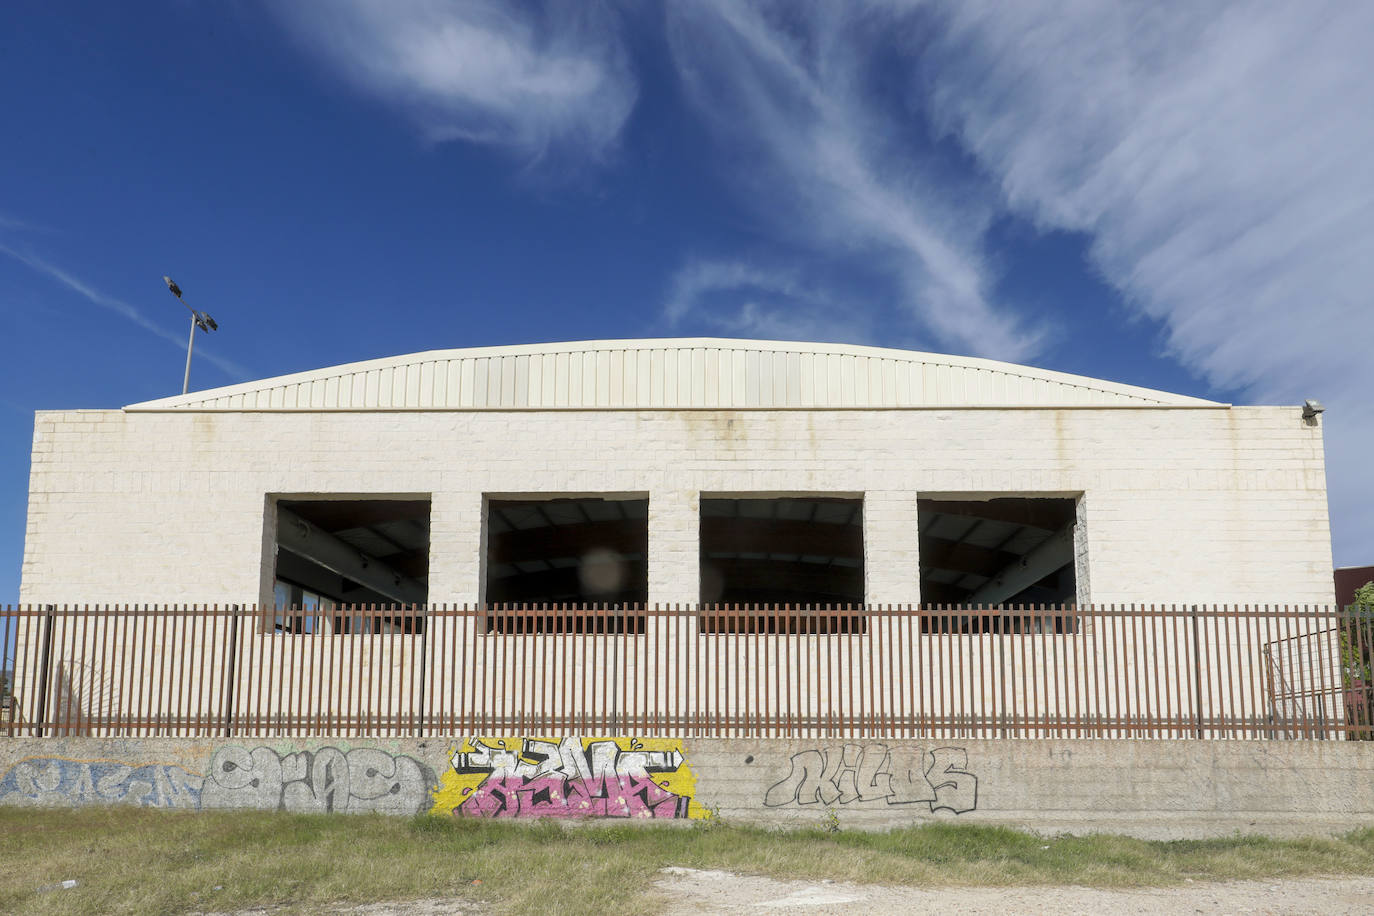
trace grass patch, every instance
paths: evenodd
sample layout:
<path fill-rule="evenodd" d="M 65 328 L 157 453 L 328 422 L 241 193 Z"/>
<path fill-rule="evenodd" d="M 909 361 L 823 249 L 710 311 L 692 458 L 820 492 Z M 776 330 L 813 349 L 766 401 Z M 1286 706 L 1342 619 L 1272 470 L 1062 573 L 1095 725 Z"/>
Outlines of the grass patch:
<path fill-rule="evenodd" d="M 1104 887 L 1159 886 L 1194 880 L 1374 874 L 1374 828 L 1337 838 L 1289 840 L 1243 837 L 1198 841 L 1153 842 L 1108 835 L 1046 839 L 1011 829 L 937 824 L 882 833 L 770 830 L 716 823 L 685 827 L 536 824 L 375 816 L 305 815 L 256 812 L 172 812 L 133 808 L 86 808 L 54 810 L 0 808 L 0 912 L 22 914 L 163 914 L 280 905 L 293 912 L 313 912 L 334 904 L 451 896 L 489 903 L 499 912 L 643 914 L 650 885 L 665 864 L 785 877 L 903 885 L 1086 885 Z M 81 882 L 76 889 L 39 892 L 38 888 L 74 878 Z"/>

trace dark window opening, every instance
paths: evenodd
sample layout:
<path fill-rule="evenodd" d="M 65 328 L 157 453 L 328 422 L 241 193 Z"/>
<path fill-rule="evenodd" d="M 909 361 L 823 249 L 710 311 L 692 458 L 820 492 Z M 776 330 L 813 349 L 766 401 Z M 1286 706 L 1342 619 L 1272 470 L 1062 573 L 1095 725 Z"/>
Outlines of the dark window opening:
<path fill-rule="evenodd" d="M 274 579 L 275 628 L 284 632 L 333 634 L 402 632 L 415 633 L 423 631 L 423 608 L 428 602 L 428 564 L 430 540 L 430 501 L 426 499 L 281 499 L 276 503 L 277 527 Z"/>
<path fill-rule="evenodd" d="M 1076 603 L 1075 553 L 1073 531 L 1076 518 L 1075 498 L 1004 497 L 985 500 L 920 499 L 918 503 L 921 602 L 925 605 L 952 606 L 955 610 L 923 619 L 927 632 L 996 633 L 1056 633 L 1077 632 L 1076 616 L 1058 608 Z"/>
<path fill-rule="evenodd" d="M 834 613 L 862 607 L 864 599 L 862 500 L 854 498 L 782 497 L 774 498 L 702 498 L 700 505 L 700 591 L 702 632 L 821 633 L 864 632 L 867 620 L 864 614 Z M 737 606 L 770 606 L 772 612 L 739 613 Z M 774 606 L 785 606 L 782 614 Z"/>
<path fill-rule="evenodd" d="M 485 598 L 488 608 L 486 632 L 509 633 L 644 633 L 646 617 L 640 612 L 647 602 L 648 499 L 583 497 L 534 500 L 488 499 Z"/>

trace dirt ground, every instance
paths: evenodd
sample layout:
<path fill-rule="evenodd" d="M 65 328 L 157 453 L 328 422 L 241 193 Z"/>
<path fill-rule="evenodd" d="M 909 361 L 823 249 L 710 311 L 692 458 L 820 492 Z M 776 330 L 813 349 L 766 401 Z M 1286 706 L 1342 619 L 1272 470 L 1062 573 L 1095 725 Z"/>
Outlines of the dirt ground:
<path fill-rule="evenodd" d="M 672 902 L 661 912 L 670 914 L 761 913 L 793 913 L 811 916 L 881 912 L 885 914 L 1020 914 L 1111 914 L 1115 916 L 1168 916 L 1172 914 L 1369 914 L 1374 912 L 1374 878 L 1285 880 L 1269 882 L 1196 883 L 1172 888 L 1109 890 L 1075 887 L 999 888 L 948 888 L 928 889 L 801 881 L 785 881 L 713 871 L 667 869 L 655 886 Z"/>
<path fill-rule="evenodd" d="M 1098 916 L 1173 916 L 1177 914 L 1310 914 L 1324 916 L 1353 916 L 1374 913 L 1374 878 L 1334 879 L 1304 879 L 1187 884 L 1182 887 L 1110 890 L 1077 887 L 991 888 L 918 888 L 808 881 L 782 881 L 764 877 L 682 868 L 665 868 L 654 887 L 667 904 L 653 912 L 670 916 L 709 914 L 787 913 L 799 916 L 830 916 L 834 914 L 971 914 L 975 916 L 1011 916 L 1025 913 L 1055 916 Z M 354 916 L 477 916 L 487 911 L 481 907 L 457 900 L 429 899 L 344 908 L 336 911 Z M 272 911 L 257 908 L 230 916 L 264 916 Z"/>

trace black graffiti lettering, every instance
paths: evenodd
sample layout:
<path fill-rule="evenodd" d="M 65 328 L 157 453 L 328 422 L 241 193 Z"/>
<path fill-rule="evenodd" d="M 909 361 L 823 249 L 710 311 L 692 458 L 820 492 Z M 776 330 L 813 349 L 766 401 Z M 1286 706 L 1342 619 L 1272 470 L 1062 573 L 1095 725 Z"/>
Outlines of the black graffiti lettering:
<path fill-rule="evenodd" d="M 967 754 L 964 748 L 940 747 L 928 753 L 919 746 L 900 746 L 890 750 L 887 745 L 874 743 L 864 746 L 852 744 L 806 750 L 793 755 L 789 774 L 765 791 L 764 804 L 769 807 L 822 804 L 826 805 L 883 802 L 889 805 L 926 804 L 931 811 L 943 808 L 959 814 L 976 809 L 978 780 L 967 768 Z"/>
<path fill-rule="evenodd" d="M 827 804 L 841 803 L 846 805 L 860 798 L 857 786 L 857 770 L 863 751 L 858 745 L 845 745 L 838 749 L 833 748 L 826 752 L 827 766 L 819 788 L 821 800 Z"/>
<path fill-rule="evenodd" d="M 791 771 L 788 776 L 767 790 L 764 801 L 765 806 L 778 807 L 791 803 L 802 805 L 817 804 L 820 800 L 820 789 L 822 776 L 824 769 L 824 758 L 820 750 L 807 750 L 794 755 L 791 759 Z"/>
<path fill-rule="evenodd" d="M 974 810 L 977 804 L 978 778 L 967 771 L 967 754 L 964 748 L 944 747 L 932 750 L 932 765 L 928 772 L 928 778 L 936 793 L 936 799 L 932 804 L 932 810 L 943 808 L 958 814 Z"/>
<path fill-rule="evenodd" d="M 938 796 L 926 776 L 926 753 L 919 747 L 899 747 L 888 754 L 888 766 L 890 770 L 890 793 L 886 799 L 888 804 L 895 805 L 934 802 Z"/>
<path fill-rule="evenodd" d="M 858 794 L 860 801 L 890 800 L 893 793 L 892 778 L 889 768 L 890 755 L 885 745 L 871 744 L 862 750 L 857 764 Z"/>

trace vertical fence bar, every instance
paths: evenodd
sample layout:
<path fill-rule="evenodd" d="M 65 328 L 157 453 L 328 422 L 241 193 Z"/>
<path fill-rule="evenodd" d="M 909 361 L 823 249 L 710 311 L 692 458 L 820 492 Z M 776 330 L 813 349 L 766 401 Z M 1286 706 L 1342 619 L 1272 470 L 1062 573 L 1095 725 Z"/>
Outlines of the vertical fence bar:
<path fill-rule="evenodd" d="M 150 703 L 149 734 L 156 736 L 164 734 L 164 713 L 168 684 L 170 656 L 167 645 L 169 624 L 173 615 L 181 609 L 181 605 L 174 605 L 169 608 L 165 606 L 157 608 L 152 616 L 153 630 L 151 645 L 153 669 L 150 673 Z"/>
<path fill-rule="evenodd" d="M 198 651 L 193 655 L 193 663 L 197 672 L 194 701 L 196 710 L 195 723 L 191 733 L 197 737 L 205 737 L 211 733 L 212 726 L 208 718 L 208 708 L 207 693 L 209 681 L 207 662 L 210 639 L 210 616 L 208 607 L 201 605 L 193 625 L 199 641 Z"/>
<path fill-rule="evenodd" d="M 443 610 L 446 628 L 449 632 L 449 648 L 447 654 L 443 654 L 441 645 L 437 644 L 445 663 L 435 668 L 438 687 L 438 704 L 446 714 L 440 714 L 439 721 L 439 732 L 451 734 L 457 730 L 457 714 L 461 706 L 462 673 L 460 667 L 463 659 L 462 648 L 466 643 L 466 605 L 459 609 L 445 603 Z M 463 643 L 459 644 L 459 629 L 463 631 Z"/>
<path fill-rule="evenodd" d="M 416 699 L 418 706 L 415 719 L 414 734 L 419 737 L 424 737 L 426 730 L 426 714 L 430 705 L 429 701 L 432 697 L 432 676 L 428 663 L 428 642 L 429 632 L 433 619 L 427 605 L 423 619 L 423 626 L 419 635 L 419 693 Z M 418 616 L 415 626 L 421 624 Z"/>
<path fill-rule="evenodd" d="M 221 694 L 223 705 L 222 717 L 223 725 L 222 736 L 228 738 L 234 735 L 234 725 L 236 686 L 236 665 L 239 619 L 238 605 L 230 605 L 227 609 L 229 633 L 224 668 L 224 676 Z"/>
<path fill-rule="evenodd" d="M 1201 674 L 1202 658 L 1200 650 L 1200 641 L 1198 629 L 1197 605 L 1191 605 L 1192 624 L 1193 672 L 1193 701 L 1195 725 L 1195 731 L 1194 738 L 1202 739 L 1202 713 Z"/>
<path fill-rule="evenodd" d="M 1150 666 L 1148 680 L 1153 684 L 1153 702 L 1150 715 L 1148 737 L 1163 737 L 1163 723 L 1167 719 L 1166 702 L 1167 692 L 1161 693 L 1161 684 L 1163 677 L 1159 644 L 1159 630 L 1161 621 L 1155 614 L 1154 605 L 1149 605 L 1145 618 L 1149 624 L 1149 648 Z"/>
<path fill-rule="evenodd" d="M 1217 606 L 1212 604 L 1209 611 L 1203 606 L 1210 626 L 1204 628 L 1204 641 L 1209 641 L 1206 662 L 1202 669 L 1206 686 L 1208 731 L 1214 736 L 1224 735 L 1224 712 L 1221 708 L 1223 699 L 1222 692 L 1222 685 L 1217 682 L 1221 664 L 1221 619 L 1217 611 Z"/>
<path fill-rule="evenodd" d="M 465 644 L 466 664 L 464 668 L 464 679 L 466 690 L 464 698 L 467 702 L 462 707 L 466 712 L 464 732 L 475 733 L 479 731 L 478 716 L 480 709 L 478 671 L 478 646 L 484 643 L 486 629 L 490 621 L 484 606 L 478 606 L 471 609 L 470 617 L 472 622 L 472 638 L 467 640 Z"/>
<path fill-rule="evenodd" d="M 76 623 L 80 614 L 79 606 L 64 605 L 62 610 L 63 626 L 58 642 L 62 650 L 55 669 L 55 674 L 59 691 L 65 682 L 65 688 L 57 698 L 55 713 L 58 719 L 61 734 L 70 736 L 79 722 L 79 713 L 74 708 L 80 709 L 77 694 L 80 674 L 76 667 L 78 655 L 77 633 L 79 628 Z M 63 674 L 64 666 L 67 672 L 64 680 Z"/>
<path fill-rule="evenodd" d="M 1314 645 L 1313 650 L 1317 656 L 1314 670 L 1317 682 L 1313 687 L 1313 692 L 1317 699 L 1318 735 L 1324 739 L 1330 736 L 1333 713 L 1331 709 L 1331 689 L 1329 685 L 1330 653 L 1327 647 L 1330 632 L 1326 625 L 1324 607 L 1317 605 L 1311 605 L 1309 626 L 1314 637 L 1310 640 Z"/>
<path fill-rule="evenodd" d="M 1356 714 L 1357 724 L 1361 730 L 1347 737 L 1358 737 L 1362 740 L 1374 740 L 1374 664 L 1374 611 L 1374 607 L 1361 605 L 1352 609 L 1352 623 L 1355 633 L 1352 649 L 1357 666 L 1358 680 L 1351 686 L 1358 692 L 1357 696 L 1360 702 L 1356 709 L 1363 714 Z"/>
<path fill-rule="evenodd" d="M 37 722 L 36 737 L 43 737 L 47 726 L 49 689 L 54 621 L 56 605 L 45 605 L 44 623 L 40 643 L 40 652 L 38 694 L 35 706 Z"/>
<path fill-rule="evenodd" d="M 15 660 L 11 663 L 10 657 L 11 645 L 10 630 L 12 623 L 16 631 L 15 642 L 18 636 L 18 616 L 14 607 L 4 606 L 0 611 L 0 712 L 4 717 L 5 737 L 12 737 L 15 723 L 15 687 L 18 666 L 17 651 Z"/>
<path fill-rule="evenodd" d="M 177 645 L 177 689 L 175 705 L 176 713 L 176 724 L 174 732 L 177 736 L 184 737 L 191 718 L 189 712 L 190 698 L 187 691 L 187 683 L 190 679 L 190 662 L 193 657 L 193 652 L 187 635 L 199 604 L 179 615 Z"/>
<path fill-rule="evenodd" d="M 1225 631 L 1220 641 L 1225 645 L 1225 657 L 1224 668 L 1219 669 L 1226 672 L 1225 683 L 1225 695 L 1226 709 L 1222 717 L 1223 723 L 1228 723 L 1227 734 L 1233 739 L 1239 737 L 1241 707 L 1236 702 L 1236 689 L 1239 673 L 1233 664 L 1232 642 L 1238 638 L 1239 622 L 1238 609 L 1234 606 L 1223 606 L 1222 611 L 1223 616 L 1219 618 L 1219 627 L 1224 627 Z M 1219 645 L 1218 653 L 1220 658 L 1221 653 Z"/>
<path fill-rule="evenodd" d="M 78 673 L 80 680 L 72 685 L 73 692 L 77 694 L 75 734 L 89 736 L 93 733 L 92 725 L 95 718 L 95 707 L 98 702 L 98 690 L 100 666 L 99 660 L 94 651 L 92 617 L 90 605 L 84 604 L 80 615 L 79 649 L 72 662 L 72 669 Z M 78 692 L 84 686 L 84 695 Z"/>

